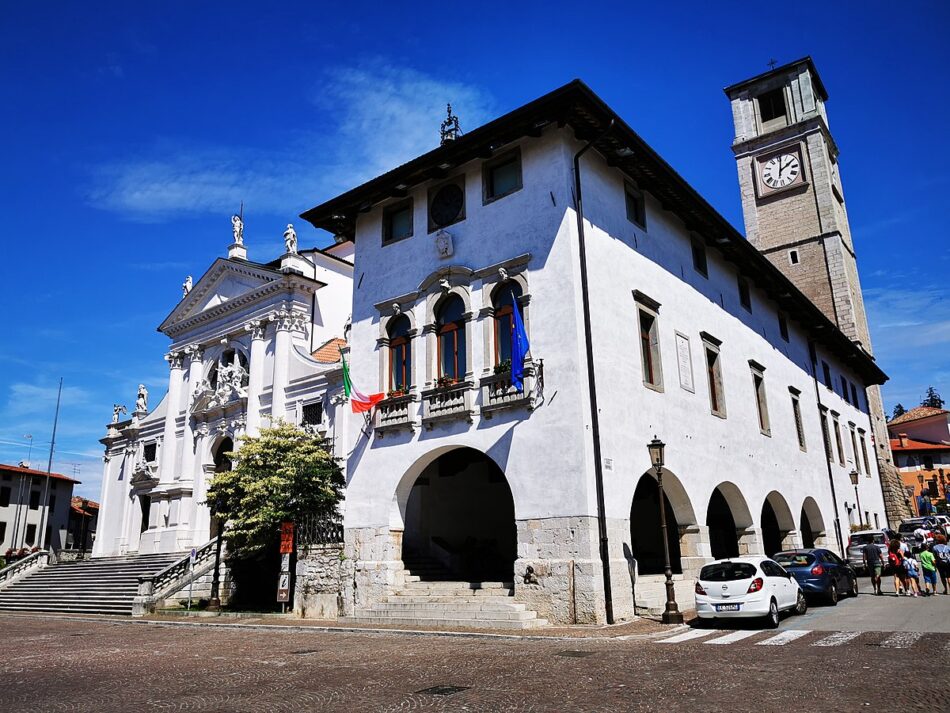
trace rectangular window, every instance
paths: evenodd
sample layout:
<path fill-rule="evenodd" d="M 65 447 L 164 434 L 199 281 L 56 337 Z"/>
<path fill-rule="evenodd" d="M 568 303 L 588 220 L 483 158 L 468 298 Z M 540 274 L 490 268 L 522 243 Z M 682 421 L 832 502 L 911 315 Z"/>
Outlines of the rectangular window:
<path fill-rule="evenodd" d="M 822 365 L 824 384 L 829 390 L 833 390 L 832 378 L 829 366 L 826 361 L 822 361 Z"/>
<path fill-rule="evenodd" d="M 820 417 L 823 441 L 825 451 L 827 460 L 830 462 L 834 461 L 833 453 L 831 445 L 828 420 L 826 411 L 823 408 L 820 412 Z"/>
<path fill-rule="evenodd" d="M 865 432 L 859 429 L 859 439 L 862 459 L 864 464 L 865 472 L 869 474 L 871 473 L 867 451 Z"/>
<path fill-rule="evenodd" d="M 40 499 L 41 495 L 40 491 L 32 490 L 30 496 L 29 505 L 29 509 L 33 510 L 37 510 L 39 507 Z"/>
<path fill-rule="evenodd" d="M 49 499 L 49 512 L 51 513 L 55 512 L 56 504 L 56 497 L 55 495 L 51 495 Z"/>
<path fill-rule="evenodd" d="M 923 458 L 923 465 L 926 470 L 934 470 L 934 464 L 933 457 L 926 454 Z"/>
<path fill-rule="evenodd" d="M 760 432 L 765 435 L 770 435 L 770 425 L 764 379 L 764 367 L 750 360 L 750 366 L 754 390 Z"/>
<path fill-rule="evenodd" d="M 146 463 L 155 463 L 157 456 L 157 443 L 149 443 L 144 445 L 143 452 L 143 457 Z"/>
<path fill-rule="evenodd" d="M 315 403 L 304 404 L 302 408 L 302 425 L 313 425 L 318 426 L 322 424 L 323 408 L 322 402 L 313 402 Z"/>
<path fill-rule="evenodd" d="M 853 382 L 850 385 L 851 397 L 851 401 L 852 405 L 856 408 L 860 408 L 860 405 L 857 388 Z"/>
<path fill-rule="evenodd" d="M 700 240 L 693 238 L 691 242 L 692 257 L 694 269 L 705 277 L 708 277 L 708 265 L 705 245 Z"/>
<path fill-rule="evenodd" d="M 36 538 L 36 534 L 37 524 L 29 524 L 26 529 L 25 542 L 26 544 L 31 546 L 35 544 Z"/>
<path fill-rule="evenodd" d="M 625 183 L 625 199 L 627 219 L 644 229 L 646 228 L 645 207 L 645 203 L 643 193 L 629 183 Z"/>
<path fill-rule="evenodd" d="M 488 203 L 522 189 L 522 175 L 520 149 L 515 149 L 483 164 L 483 204 Z"/>
<path fill-rule="evenodd" d="M 384 208 L 383 214 L 383 227 L 382 244 L 386 245 L 413 236 L 413 202 L 411 198 Z"/>
<path fill-rule="evenodd" d="M 781 337 L 784 341 L 789 342 L 789 336 L 787 320 L 783 313 L 779 312 L 777 316 L 780 334 Z"/>
<path fill-rule="evenodd" d="M 751 312 L 752 307 L 750 290 L 748 282 L 740 276 L 737 279 L 739 298 L 740 303 L 742 307 Z"/>
<path fill-rule="evenodd" d="M 803 451 L 807 451 L 807 447 L 801 412 L 800 401 L 800 392 L 793 387 L 789 387 L 791 396 L 793 415 L 799 447 Z"/>
<path fill-rule="evenodd" d="M 7 524 L 6 522 L 0 522 L 0 544 L 5 540 Z"/>
<path fill-rule="evenodd" d="M 704 349 L 711 413 L 722 418 L 726 418 L 726 412 L 719 346 L 720 342 L 703 333 Z"/>
<path fill-rule="evenodd" d="M 839 421 L 835 412 L 832 412 L 833 419 L 833 425 L 836 445 L 839 465 L 844 466 L 845 464 L 845 459 Z"/>
<path fill-rule="evenodd" d="M 786 114 L 785 96 L 783 87 L 778 88 L 764 93 L 757 97 L 762 128 L 768 130 L 779 126 L 783 126 L 787 123 Z"/>
<path fill-rule="evenodd" d="M 662 374 L 658 334 L 657 316 L 644 309 L 638 309 L 639 335 L 641 354 L 642 376 L 644 385 L 657 390 L 662 390 Z"/>
<path fill-rule="evenodd" d="M 5 486 L 0 488 L 0 507 L 5 507 L 9 506 L 11 498 L 11 492 L 12 492 L 10 487 Z"/>
<path fill-rule="evenodd" d="M 850 403 L 850 399 L 847 380 L 845 376 L 841 374 L 840 378 L 841 386 L 841 390 L 842 396 L 846 402 Z"/>
<path fill-rule="evenodd" d="M 879 517 L 878 513 L 874 513 L 873 518 L 874 516 L 875 529 L 880 529 L 880 526 Z"/>
<path fill-rule="evenodd" d="M 854 459 L 854 466 L 858 473 L 863 473 L 861 460 L 859 455 L 857 441 L 856 433 L 853 425 L 849 424 L 850 437 Z"/>

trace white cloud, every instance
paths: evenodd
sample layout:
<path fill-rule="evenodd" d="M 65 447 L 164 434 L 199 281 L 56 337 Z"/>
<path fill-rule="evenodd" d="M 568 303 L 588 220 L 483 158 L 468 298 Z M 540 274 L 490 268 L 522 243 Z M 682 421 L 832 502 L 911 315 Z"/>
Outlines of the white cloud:
<path fill-rule="evenodd" d="M 250 212 L 293 215 L 315 203 L 369 179 L 437 146 L 439 125 L 449 101 L 463 120 L 463 129 L 473 129 L 491 117 L 493 101 L 479 89 L 457 81 L 444 80 L 377 60 L 353 67 L 341 67 L 326 71 L 312 91 L 313 117 L 301 117 L 301 126 L 321 120 L 326 126 L 320 135 L 302 131 L 274 151 L 257 147 L 194 145 L 182 140 L 160 142 L 146 155 L 111 162 L 98 168 L 87 196 L 91 204 L 137 221 L 154 222 L 185 214 L 228 213 L 243 201 Z"/>

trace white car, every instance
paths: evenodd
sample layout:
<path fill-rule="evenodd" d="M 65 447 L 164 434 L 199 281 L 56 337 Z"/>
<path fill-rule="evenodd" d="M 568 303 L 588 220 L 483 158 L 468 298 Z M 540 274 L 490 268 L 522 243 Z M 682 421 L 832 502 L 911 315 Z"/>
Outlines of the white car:
<path fill-rule="evenodd" d="M 718 560 L 703 567 L 695 586 L 696 611 L 701 620 L 735 618 L 763 618 L 771 629 L 778 626 L 781 611 L 790 610 L 803 615 L 807 610 L 807 602 L 797 580 L 775 561 L 764 557 L 739 557 L 730 559 Z"/>

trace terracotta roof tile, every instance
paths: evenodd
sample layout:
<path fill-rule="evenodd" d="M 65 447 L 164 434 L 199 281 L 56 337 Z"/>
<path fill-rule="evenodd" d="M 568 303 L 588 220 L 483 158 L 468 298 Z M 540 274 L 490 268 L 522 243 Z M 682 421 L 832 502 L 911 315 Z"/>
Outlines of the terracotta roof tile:
<path fill-rule="evenodd" d="M 330 364 L 340 361 L 341 351 L 346 345 L 346 340 L 341 338 L 336 337 L 329 340 L 317 349 L 311 354 L 312 358 L 321 363 Z"/>
<path fill-rule="evenodd" d="M 0 473 L 11 473 L 47 477 L 47 472 L 12 465 L 0 464 Z M 68 482 L 79 484 L 79 481 L 62 474 L 54 473 L 48 474 L 54 479 L 67 481 Z"/>
<path fill-rule="evenodd" d="M 950 412 L 944 409 L 927 406 L 920 406 L 910 410 L 888 422 L 889 426 L 895 425 L 907 422 L 921 419 L 937 415 L 950 413 Z"/>
<path fill-rule="evenodd" d="M 891 450 L 896 452 L 919 451 L 950 451 L 950 444 L 944 443 L 924 441 L 908 438 L 905 439 L 906 446 L 901 446 L 899 438 L 891 438 L 890 441 Z"/>

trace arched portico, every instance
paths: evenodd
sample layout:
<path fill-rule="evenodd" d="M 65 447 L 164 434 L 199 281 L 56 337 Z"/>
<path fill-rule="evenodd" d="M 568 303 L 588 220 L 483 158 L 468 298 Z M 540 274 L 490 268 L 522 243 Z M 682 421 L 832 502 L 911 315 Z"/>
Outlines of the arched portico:
<path fill-rule="evenodd" d="M 735 484 L 727 481 L 719 484 L 713 491 L 709 500 L 706 516 L 706 524 L 708 528 L 711 554 L 714 559 L 719 559 L 750 554 L 760 554 L 761 548 L 758 532 L 754 527 L 754 522 L 744 496 Z"/>
<path fill-rule="evenodd" d="M 634 493 L 631 507 L 630 522 L 631 549 L 641 575 L 660 574 L 664 572 L 664 560 L 659 513 L 658 488 L 655 474 L 652 470 L 641 476 Z M 665 512 L 671 569 L 674 574 L 679 574 L 689 567 L 682 558 L 704 555 L 696 526 L 696 519 L 691 502 L 680 480 L 667 469 L 663 469 Z"/>
<path fill-rule="evenodd" d="M 468 581 L 512 581 L 517 549 L 517 536 L 514 502 L 510 488 L 502 470 L 490 457 L 472 448 L 446 448 L 413 467 L 397 486 L 392 517 L 400 522 L 403 530 L 401 556 L 406 568 L 424 579 L 456 579 Z"/>
<path fill-rule="evenodd" d="M 770 557 L 782 550 L 800 547 L 800 540 L 791 511 L 784 497 L 776 491 L 771 491 L 767 496 L 763 504 L 761 512 L 761 521 L 762 542 L 765 554 Z"/>
<path fill-rule="evenodd" d="M 823 547 L 827 545 L 827 538 L 825 524 L 819 507 L 814 499 L 810 496 L 805 498 L 801 509 L 800 520 L 800 530 L 803 547 L 809 548 L 816 547 Z"/>

